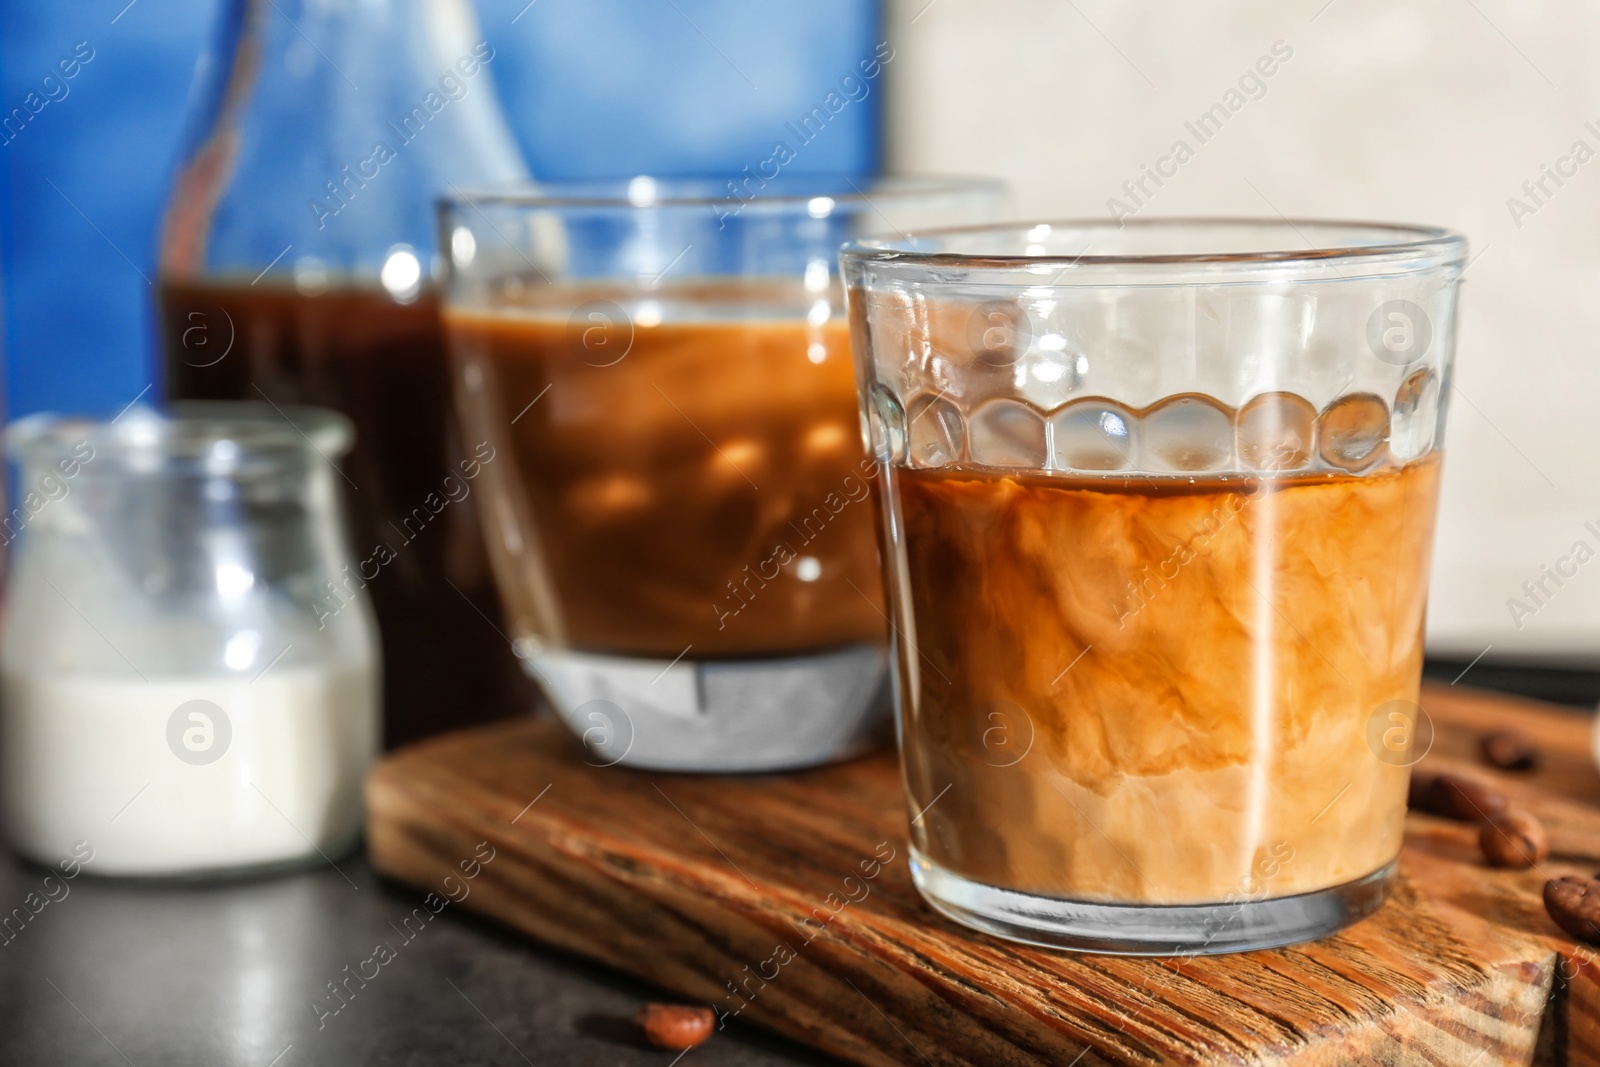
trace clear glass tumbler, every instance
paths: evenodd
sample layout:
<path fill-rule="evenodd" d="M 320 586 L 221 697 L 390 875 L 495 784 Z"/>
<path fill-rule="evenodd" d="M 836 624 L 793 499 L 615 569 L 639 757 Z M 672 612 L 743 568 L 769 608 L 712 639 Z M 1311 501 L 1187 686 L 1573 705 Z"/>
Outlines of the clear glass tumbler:
<path fill-rule="evenodd" d="M 559 713 L 604 763 L 706 771 L 766 770 L 819 763 L 861 752 L 887 727 L 887 631 L 869 495 L 877 467 L 864 450 L 836 258 L 842 242 L 886 228 L 993 219 L 1004 190 L 985 180 L 746 179 L 744 183 L 641 179 L 487 190 L 444 199 L 440 243 L 451 252 L 443 318 L 466 436 L 490 443 L 498 459 L 484 465 L 486 534 L 513 641 Z"/>
<path fill-rule="evenodd" d="M 1044 224 L 856 241 L 841 255 L 863 401 L 877 458 L 891 617 L 898 634 L 897 698 L 917 886 L 934 908 L 976 928 L 1027 942 L 1116 953 L 1210 953 L 1276 945 L 1320 936 L 1373 911 L 1385 897 L 1402 840 L 1410 757 L 1393 728 L 1416 721 L 1426 598 L 1463 238 L 1442 230 L 1386 225 L 1210 220 Z"/>

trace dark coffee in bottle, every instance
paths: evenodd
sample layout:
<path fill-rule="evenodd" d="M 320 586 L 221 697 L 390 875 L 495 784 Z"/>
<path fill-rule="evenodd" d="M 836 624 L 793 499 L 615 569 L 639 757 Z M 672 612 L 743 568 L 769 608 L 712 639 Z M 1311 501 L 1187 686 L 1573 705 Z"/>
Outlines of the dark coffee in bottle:
<path fill-rule="evenodd" d="M 499 608 L 486 558 L 475 497 L 484 465 L 495 462 L 488 442 L 463 441 L 456 430 L 436 299 L 426 288 L 412 302 L 398 302 L 377 286 L 331 284 L 307 294 L 283 282 L 227 278 L 200 284 L 163 281 L 160 296 L 168 396 L 177 399 L 231 399 L 330 407 L 352 418 L 356 428 L 355 450 L 341 462 L 357 572 L 349 580 L 363 583 L 376 608 L 383 642 L 386 743 L 390 746 L 514 713 L 532 697 L 505 637 L 499 632 Z M 342 604 L 339 589 L 330 589 L 320 610 L 336 612 Z"/>

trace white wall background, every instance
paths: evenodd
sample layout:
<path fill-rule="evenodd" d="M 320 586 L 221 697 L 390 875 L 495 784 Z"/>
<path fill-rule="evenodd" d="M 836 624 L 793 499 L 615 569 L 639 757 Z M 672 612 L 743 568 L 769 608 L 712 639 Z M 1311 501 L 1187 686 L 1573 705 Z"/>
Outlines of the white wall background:
<path fill-rule="evenodd" d="M 993 173 L 1014 183 L 1022 217 L 1103 216 L 1122 185 L 1184 138 L 1196 153 L 1149 201 L 1140 216 L 1203 214 L 1314 216 L 1426 222 L 1466 232 L 1475 257 L 1467 270 L 1430 615 L 1430 649 L 1434 654 L 1505 660 L 1600 656 L 1600 259 L 1600 3 L 1547 0 L 1168 0 L 891 0 L 888 123 L 891 170 Z M 1280 40 L 1294 54 L 1204 145 L 1185 129 Z M 1596 154 L 1538 205 L 1521 188 L 1581 142 Z M 1537 605 L 1521 589 L 1583 540 L 1597 554 L 1559 587 L 1549 579 Z M 1536 210 L 1516 223 L 1506 201 L 1514 195 Z M 1516 623 L 1506 601 L 1515 595 L 1534 611 Z"/>

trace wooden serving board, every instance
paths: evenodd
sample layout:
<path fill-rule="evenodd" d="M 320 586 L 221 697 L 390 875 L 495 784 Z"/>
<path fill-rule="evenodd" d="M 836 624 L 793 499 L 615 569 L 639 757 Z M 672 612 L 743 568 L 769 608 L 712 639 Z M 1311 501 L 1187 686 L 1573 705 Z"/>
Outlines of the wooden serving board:
<path fill-rule="evenodd" d="M 906 817 L 896 760 L 889 754 L 796 775 L 709 777 L 598 768 L 552 717 L 502 723 L 432 740 L 388 756 L 367 782 L 369 848 L 379 870 L 433 890 L 486 842 L 496 851 L 472 881 L 464 904 L 551 945 L 635 974 L 688 1001 L 704 1002 L 859 1064 L 1418 1064 L 1484 1067 L 1501 1064 L 1600 1065 L 1600 954 L 1572 944 L 1546 916 L 1540 897 L 1545 878 L 1600 870 L 1600 777 L 1589 754 L 1589 717 L 1546 705 L 1460 689 L 1429 687 L 1422 698 L 1438 735 L 1422 769 L 1470 771 L 1496 783 L 1550 828 L 1554 855 L 1537 870 L 1501 872 L 1483 865 L 1472 826 L 1411 814 L 1396 893 L 1377 914 L 1335 937 L 1284 949 L 1179 961 L 1079 955 L 1020 947 L 952 924 L 921 903 L 907 869 Z M 1475 759 L 1479 734 L 1510 723 L 1543 747 L 1544 764 L 1532 774 L 1495 773 Z"/>

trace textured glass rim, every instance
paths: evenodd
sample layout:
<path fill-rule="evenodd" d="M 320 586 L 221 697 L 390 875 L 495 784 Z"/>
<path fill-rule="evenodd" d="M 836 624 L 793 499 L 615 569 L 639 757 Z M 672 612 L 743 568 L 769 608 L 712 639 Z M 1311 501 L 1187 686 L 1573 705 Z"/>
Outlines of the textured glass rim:
<path fill-rule="evenodd" d="M 346 416 L 328 409 L 299 405 L 278 405 L 246 401 L 188 401 L 171 403 L 168 413 L 133 405 L 110 421 L 46 412 L 21 418 L 6 428 L 5 441 L 9 452 L 19 460 L 51 460 L 72 454 L 75 447 L 86 441 L 99 454 L 123 457 L 146 455 L 185 458 L 206 457 L 223 441 L 237 445 L 242 459 L 314 453 L 328 459 L 346 452 L 354 440 L 354 426 Z"/>
<path fill-rule="evenodd" d="M 1406 273 L 1426 271 L 1463 262 L 1467 246 L 1465 235 L 1440 227 L 1384 222 L 1225 216 L 1113 220 L 1105 219 L 1050 219 L 998 225 L 989 224 L 933 229 L 908 234 L 869 236 L 844 243 L 840 258 L 859 265 L 884 264 L 941 269 L 1021 271 L 1035 272 L 1044 269 L 1087 271 L 1108 267 L 1133 270 L 1193 266 L 1226 275 L 1228 267 L 1238 268 L 1240 274 L 1254 274 L 1258 268 L 1289 266 L 1336 268 L 1339 262 L 1422 260 Z M 1022 236 L 1042 225 L 1056 231 L 1100 233 L 1134 229 L 1173 231 L 1236 228 L 1275 230 L 1302 246 L 1267 251 L 1191 253 L 1027 254 L 954 252 L 916 248 L 917 243 L 952 236 L 988 234 Z M 1392 235 L 1391 241 L 1316 244 L 1305 239 L 1305 230 Z"/>
<path fill-rule="evenodd" d="M 837 173 L 799 174 L 770 179 L 775 186 L 815 182 L 816 190 L 804 194 L 756 192 L 751 198 L 740 198 L 733 190 L 707 196 L 705 189 L 725 189 L 736 181 L 727 175 L 652 176 L 543 182 L 521 181 L 465 187 L 439 197 L 436 202 L 440 212 L 487 207 L 516 207 L 531 210 L 607 210 L 630 212 L 686 208 L 706 210 L 735 201 L 748 210 L 809 215 L 813 201 L 823 197 L 853 210 L 874 210 L 875 201 L 898 203 L 979 196 L 1004 198 L 1011 189 L 1002 179 L 968 175 L 915 175 L 875 177 Z M 653 183 L 653 194 L 647 199 L 630 195 L 630 186 L 643 178 Z"/>

